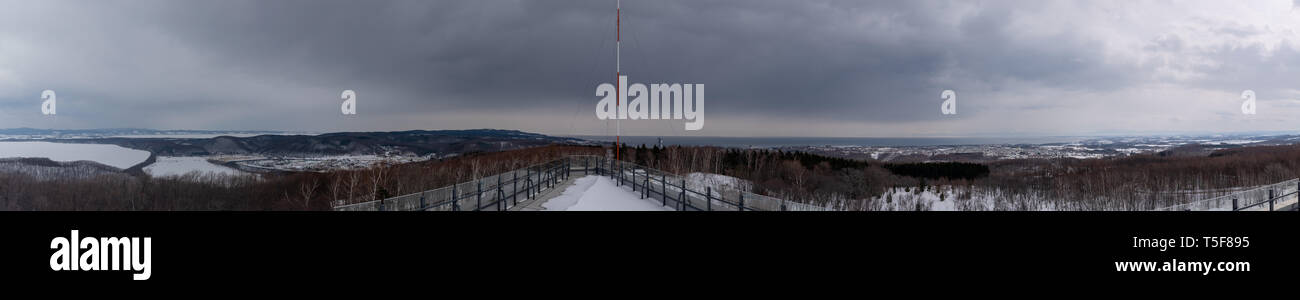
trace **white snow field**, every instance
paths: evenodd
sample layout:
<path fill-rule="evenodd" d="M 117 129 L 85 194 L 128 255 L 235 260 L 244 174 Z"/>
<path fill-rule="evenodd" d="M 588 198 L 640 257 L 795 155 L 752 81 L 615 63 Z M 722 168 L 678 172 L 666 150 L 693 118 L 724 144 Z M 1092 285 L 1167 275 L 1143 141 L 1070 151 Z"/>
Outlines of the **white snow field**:
<path fill-rule="evenodd" d="M 82 160 L 93 161 L 116 168 L 125 169 L 145 161 L 151 154 L 146 151 L 131 149 L 115 145 L 101 144 L 83 144 L 40 142 L 0 142 L 0 158 L 47 158 L 54 161 L 65 162 L 81 161 Z"/>
<path fill-rule="evenodd" d="M 144 171 L 152 176 L 159 177 L 184 175 L 192 172 L 209 173 L 213 173 L 223 175 L 237 175 L 245 172 L 208 162 L 205 157 L 165 157 L 159 156 L 154 163 L 144 168 Z"/>
<path fill-rule="evenodd" d="M 562 194 L 551 199 L 541 205 L 548 211 L 672 211 L 671 207 L 662 206 L 660 201 L 649 199 L 640 199 L 639 195 L 630 191 L 624 187 L 616 186 L 614 180 L 602 176 L 590 175 L 575 179 L 573 185 L 564 190 Z"/>
<path fill-rule="evenodd" d="M 731 189 L 743 191 L 750 191 L 752 187 L 752 183 L 750 181 L 730 176 L 711 173 L 694 172 L 687 175 L 687 183 L 691 190 L 703 192 L 707 190 L 706 187 L 712 187 L 714 197 L 721 197 L 721 189 Z"/>

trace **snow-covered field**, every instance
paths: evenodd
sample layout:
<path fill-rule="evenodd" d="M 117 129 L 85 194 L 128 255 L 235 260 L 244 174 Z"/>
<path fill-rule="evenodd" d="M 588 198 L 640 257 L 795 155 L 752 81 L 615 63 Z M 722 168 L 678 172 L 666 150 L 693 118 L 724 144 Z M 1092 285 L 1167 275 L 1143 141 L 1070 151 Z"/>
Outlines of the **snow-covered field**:
<path fill-rule="evenodd" d="M 347 170 L 367 168 L 381 163 L 398 164 L 422 161 L 432 159 L 433 155 L 425 156 L 407 156 L 397 155 L 391 156 L 369 155 L 343 155 L 339 156 L 301 157 L 213 157 L 220 161 L 233 161 L 242 166 L 258 169 L 266 169 L 288 171 L 318 171 Z"/>
<path fill-rule="evenodd" d="M 750 191 L 752 187 L 752 183 L 747 180 L 725 175 L 709 173 L 694 172 L 687 175 L 687 179 L 692 190 L 704 191 L 706 186 L 710 186 L 714 189 L 724 188 L 729 189 L 733 189 L 743 191 Z"/>
<path fill-rule="evenodd" d="M 562 194 L 551 199 L 542 205 L 547 211 L 672 211 L 671 207 L 662 206 L 660 202 L 647 199 L 640 199 L 637 194 L 615 184 L 610 178 L 592 175 L 575 179 L 574 185 L 568 187 Z"/>
<path fill-rule="evenodd" d="M 981 211 L 1004 210 L 1054 210 L 1053 203 L 1043 202 L 1034 207 L 1025 207 L 1015 206 L 1023 204 L 1010 202 L 1013 195 L 1007 195 L 998 190 L 989 190 L 977 188 L 967 189 L 951 186 L 927 186 L 924 190 L 916 187 L 896 187 L 888 189 L 885 194 L 873 199 L 876 204 L 875 210 L 902 211 L 922 210 L 929 211 Z M 1032 202 L 1042 202 L 1037 199 Z"/>
<path fill-rule="evenodd" d="M 54 161 L 67 162 L 87 160 L 122 169 L 128 168 L 144 161 L 149 157 L 150 152 L 126 148 L 114 145 L 100 144 L 82 144 L 39 142 L 0 142 L 0 158 L 16 158 L 23 157 L 34 158 L 43 157 Z"/>
<path fill-rule="evenodd" d="M 152 176 L 158 177 L 183 175 L 192 172 L 209 173 L 213 173 L 225 175 L 235 175 L 244 173 L 242 171 L 208 162 L 205 157 L 163 157 L 159 156 L 154 163 L 144 168 L 144 171 Z"/>

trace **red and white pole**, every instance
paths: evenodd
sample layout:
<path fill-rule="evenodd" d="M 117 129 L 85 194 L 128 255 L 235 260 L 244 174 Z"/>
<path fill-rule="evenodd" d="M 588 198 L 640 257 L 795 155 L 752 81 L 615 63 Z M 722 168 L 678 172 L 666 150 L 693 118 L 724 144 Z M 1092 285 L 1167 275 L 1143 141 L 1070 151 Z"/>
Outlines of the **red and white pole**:
<path fill-rule="evenodd" d="M 616 93 L 616 112 L 619 112 L 621 108 L 621 100 L 622 96 L 619 84 L 621 77 L 621 0 L 616 0 L 616 77 L 615 81 Z M 616 118 L 616 148 L 615 150 L 616 160 L 618 160 L 620 156 L 621 138 L 621 118 Z"/>

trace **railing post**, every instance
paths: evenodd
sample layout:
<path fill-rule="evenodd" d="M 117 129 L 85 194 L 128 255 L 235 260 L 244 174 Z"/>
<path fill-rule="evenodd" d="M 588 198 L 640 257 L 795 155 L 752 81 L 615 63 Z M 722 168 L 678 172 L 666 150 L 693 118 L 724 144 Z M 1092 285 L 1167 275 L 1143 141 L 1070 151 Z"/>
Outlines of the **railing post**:
<path fill-rule="evenodd" d="M 684 179 L 681 180 L 680 191 L 680 196 L 678 200 L 678 206 L 680 207 L 686 201 L 686 184 Z"/>
<path fill-rule="evenodd" d="M 458 203 L 458 183 L 454 183 L 452 192 L 451 197 L 452 206 L 453 211 L 459 211 L 460 209 Z"/>
<path fill-rule="evenodd" d="M 661 198 L 662 206 L 666 206 L 667 204 L 667 200 L 666 179 L 666 174 L 662 174 L 663 188 L 663 193 Z"/>
<path fill-rule="evenodd" d="M 1232 205 L 1233 211 L 1237 211 L 1239 208 L 1238 200 L 1237 198 L 1233 198 L 1232 201 Z"/>
<path fill-rule="evenodd" d="M 707 203 L 711 203 L 712 202 L 711 191 L 711 186 L 706 186 L 706 194 L 705 192 L 706 197 L 706 201 Z M 683 206 L 683 210 L 685 210 L 685 208 L 687 207 Z"/>
<path fill-rule="evenodd" d="M 1269 189 L 1268 191 L 1269 211 L 1274 211 L 1274 191 L 1273 189 Z"/>
<path fill-rule="evenodd" d="M 782 211 L 786 211 L 787 209 L 786 199 L 784 197 L 782 198 L 781 209 Z"/>
<path fill-rule="evenodd" d="M 481 209 L 482 184 L 481 180 L 476 179 L 477 186 L 476 201 L 476 206 L 474 210 L 477 211 Z"/>
<path fill-rule="evenodd" d="M 738 211 L 744 211 L 745 206 L 744 205 L 744 200 L 742 195 L 738 202 Z M 743 196 L 743 192 L 742 194 Z"/>
<path fill-rule="evenodd" d="M 420 200 L 420 210 L 424 210 L 426 204 L 425 203 L 425 193 L 423 192 L 421 192 L 419 202 Z"/>
<path fill-rule="evenodd" d="M 511 172 L 513 177 L 512 184 L 512 192 L 511 199 L 514 205 L 518 205 L 517 198 L 518 191 L 517 186 L 518 177 L 517 174 L 517 170 Z"/>
<path fill-rule="evenodd" d="M 504 203 L 502 186 L 501 183 L 501 177 L 502 176 L 498 175 L 497 176 L 498 181 L 496 187 L 498 194 L 497 192 L 497 197 L 495 200 L 496 204 L 497 202 L 497 207 L 498 211 L 502 211 Z"/>

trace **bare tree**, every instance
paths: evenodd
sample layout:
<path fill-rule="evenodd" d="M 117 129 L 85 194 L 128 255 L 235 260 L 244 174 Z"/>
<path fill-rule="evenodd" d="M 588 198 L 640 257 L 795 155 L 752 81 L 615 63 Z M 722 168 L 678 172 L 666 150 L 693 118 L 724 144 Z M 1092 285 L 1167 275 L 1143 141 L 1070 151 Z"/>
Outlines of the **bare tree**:
<path fill-rule="evenodd" d="M 480 161 L 478 159 L 474 159 L 470 161 L 471 169 L 471 178 L 475 180 L 476 180 L 480 179 L 481 165 Z"/>
<path fill-rule="evenodd" d="M 339 191 L 343 187 L 344 177 L 340 172 L 330 173 L 330 187 L 332 204 L 336 205 L 340 204 L 338 195 Z"/>
<path fill-rule="evenodd" d="M 790 160 L 785 162 L 785 166 L 790 175 L 796 190 L 801 194 L 805 189 L 804 183 L 806 178 L 807 170 L 798 160 Z"/>
<path fill-rule="evenodd" d="M 299 190 L 303 200 L 302 204 L 304 209 L 310 209 L 310 202 L 312 197 L 315 193 L 320 184 L 318 176 L 310 175 L 307 176 L 311 178 L 300 183 Z"/>
<path fill-rule="evenodd" d="M 389 161 L 381 161 L 370 169 L 369 179 L 371 184 L 371 192 L 369 196 L 369 200 L 379 200 L 379 191 L 382 185 L 386 183 L 389 167 Z"/>
<path fill-rule="evenodd" d="M 357 188 L 360 184 L 361 175 L 359 171 L 348 171 L 348 202 L 354 202 L 355 197 Z"/>

